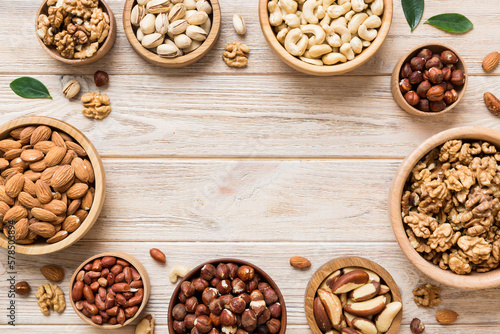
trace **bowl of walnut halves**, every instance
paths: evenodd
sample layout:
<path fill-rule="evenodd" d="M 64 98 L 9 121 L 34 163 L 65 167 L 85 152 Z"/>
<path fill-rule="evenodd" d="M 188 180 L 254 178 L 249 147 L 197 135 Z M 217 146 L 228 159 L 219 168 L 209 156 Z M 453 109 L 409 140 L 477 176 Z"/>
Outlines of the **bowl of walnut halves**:
<path fill-rule="evenodd" d="M 96 62 L 105 56 L 112 47 L 116 38 L 116 21 L 110 7 L 103 0 L 44 0 L 39 9 L 36 16 L 36 32 L 40 43 L 46 52 L 55 59 L 70 65 L 86 65 Z"/>
<path fill-rule="evenodd" d="M 390 212 L 393 230 L 401 248 L 410 261 L 427 276 L 446 285 L 467 289 L 482 289 L 500 285 L 500 208 L 500 131 L 478 127 L 461 127 L 442 132 L 425 141 L 402 162 L 394 179 L 390 195 Z"/>

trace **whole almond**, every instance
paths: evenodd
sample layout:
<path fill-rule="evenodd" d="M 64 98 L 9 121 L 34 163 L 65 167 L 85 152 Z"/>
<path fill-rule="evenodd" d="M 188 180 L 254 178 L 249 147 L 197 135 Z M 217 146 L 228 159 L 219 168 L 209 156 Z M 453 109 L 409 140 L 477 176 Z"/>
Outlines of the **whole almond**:
<path fill-rule="evenodd" d="M 5 192 L 8 196 L 12 198 L 16 198 L 22 190 L 24 186 L 24 179 L 25 181 L 23 174 L 15 174 L 9 179 L 8 180 L 5 185 Z"/>
<path fill-rule="evenodd" d="M 0 201 L 2 201 L 11 206 L 14 205 L 14 199 L 9 196 L 5 193 L 5 186 L 0 186 Z"/>
<path fill-rule="evenodd" d="M 63 240 L 64 239 L 69 235 L 69 232 L 65 230 L 61 230 L 57 232 L 56 233 L 52 238 L 47 239 L 47 243 L 52 244 L 52 243 L 56 243 Z"/>
<path fill-rule="evenodd" d="M 4 157 L 5 159 L 10 161 L 16 158 L 20 157 L 23 151 L 20 147 L 19 149 L 12 149 L 5 152 Z"/>
<path fill-rule="evenodd" d="M 43 266 L 40 270 L 43 276 L 48 280 L 56 283 L 62 281 L 64 278 L 64 270 L 60 266 L 54 265 L 45 265 L 47 266 Z"/>
<path fill-rule="evenodd" d="M 93 168 L 91 162 L 87 159 L 85 159 L 84 162 L 86 168 L 89 174 L 89 182 L 92 183 L 95 181 L 95 176 Z"/>
<path fill-rule="evenodd" d="M 65 165 L 57 168 L 51 179 L 51 186 L 54 188 L 61 188 L 67 185 L 74 180 L 75 173 L 75 169 L 70 165 Z"/>
<path fill-rule="evenodd" d="M 80 209 L 81 210 L 77 210 L 74 215 L 78 217 L 82 223 L 85 220 L 88 215 L 88 211 L 87 211 Z"/>
<path fill-rule="evenodd" d="M 491 93 L 488 92 L 484 94 L 484 100 L 486 105 L 490 111 L 491 112 L 496 115 L 500 115 L 500 100 L 495 96 Z"/>
<path fill-rule="evenodd" d="M 500 60 L 500 53 L 498 52 L 492 52 L 485 57 L 482 63 L 482 65 L 483 69 L 487 72 L 492 71 L 498 64 Z"/>
<path fill-rule="evenodd" d="M 15 231 L 15 240 L 19 240 L 24 239 L 28 236 L 29 230 L 29 226 L 28 219 L 24 218 L 20 220 L 14 225 Z"/>
<path fill-rule="evenodd" d="M 20 156 L 23 161 L 28 162 L 35 162 L 40 160 L 44 158 L 44 153 L 38 150 L 34 149 L 29 149 L 23 151 Z"/>
<path fill-rule="evenodd" d="M 41 204 L 39 200 L 35 198 L 30 194 L 26 192 L 21 192 L 18 197 L 19 202 L 20 204 L 28 209 L 32 209 L 36 207 L 41 207 Z"/>
<path fill-rule="evenodd" d="M 35 172 L 43 172 L 47 167 L 47 163 L 46 165 L 45 159 L 30 164 L 30 169 L 34 171 Z"/>
<path fill-rule="evenodd" d="M 41 151 L 45 154 L 47 154 L 50 149 L 56 146 L 53 142 L 49 141 L 40 141 L 42 142 L 38 142 L 35 146 L 34 144 L 34 149 Z"/>
<path fill-rule="evenodd" d="M 52 200 L 52 201 L 46 204 L 42 205 L 42 208 L 51 212 L 58 216 L 63 214 L 66 213 L 67 207 L 65 203 L 63 201 L 59 200 Z"/>
<path fill-rule="evenodd" d="M 66 143 L 68 150 L 72 150 L 80 157 L 86 157 L 87 155 L 84 149 L 79 145 L 73 142 L 66 141 L 65 143 Z"/>
<path fill-rule="evenodd" d="M 12 167 L 14 168 L 9 168 L 3 171 L 1 174 L 2 177 L 5 178 L 5 183 L 9 177 L 15 174 L 19 173 L 23 173 L 23 168 L 19 167 Z"/>
<path fill-rule="evenodd" d="M 14 206 L 11 208 L 5 213 L 3 221 L 5 222 L 13 221 L 17 222 L 22 219 L 27 217 L 28 213 L 27 211 L 24 207 L 20 206 Z"/>
<path fill-rule="evenodd" d="M 43 222 L 38 222 L 29 225 L 29 229 L 36 234 L 44 238 L 50 238 L 54 236 L 56 232 L 56 229 L 52 224 Z"/>
<path fill-rule="evenodd" d="M 0 202 L 0 226 L 6 213 L 10 208 L 5 202 L 1 201 Z"/>
<path fill-rule="evenodd" d="M 39 180 L 35 182 L 36 191 L 36 195 L 40 202 L 44 204 L 49 203 L 52 199 L 53 197 L 52 192 L 49 186 L 44 182 L 40 180 Z"/>
<path fill-rule="evenodd" d="M 457 320 L 459 315 L 454 311 L 450 310 L 441 310 L 436 313 L 436 320 L 441 324 L 450 324 L 456 321 Z"/>
<path fill-rule="evenodd" d="M 72 200 L 70 204 L 68 205 L 67 214 L 69 215 L 73 215 L 80 207 L 82 202 L 81 199 L 74 199 L 76 200 Z"/>
<path fill-rule="evenodd" d="M 49 127 L 44 125 L 39 125 L 33 132 L 30 139 L 30 145 L 34 145 L 41 141 L 46 141 L 51 137 L 52 131 Z"/>
<path fill-rule="evenodd" d="M 166 263 L 166 257 L 164 253 L 160 250 L 156 248 L 152 248 L 151 250 L 150 248 L 150 256 L 155 260 L 162 263 Z"/>
<path fill-rule="evenodd" d="M 43 222 L 54 222 L 58 220 L 58 219 L 57 215 L 56 215 L 50 211 L 40 208 L 35 208 L 31 209 L 31 214 L 37 219 Z"/>
<path fill-rule="evenodd" d="M 51 140 L 56 146 L 63 147 L 66 149 L 67 147 L 64 140 L 59 133 L 60 132 L 54 131 L 52 133 Z"/>
<path fill-rule="evenodd" d="M 25 188 L 26 186 L 26 180 L 28 180 L 32 182 L 34 188 L 34 182 L 36 182 L 41 177 L 41 173 L 32 171 L 33 170 L 29 170 L 24 173 L 25 181 Z"/>
<path fill-rule="evenodd" d="M 20 140 L 20 138 L 21 132 L 25 129 L 21 127 L 22 128 L 18 128 L 11 130 L 13 131 L 10 131 L 9 135 L 15 139 L 16 140 Z"/>
<path fill-rule="evenodd" d="M 57 146 L 50 148 L 44 159 L 45 162 L 48 168 L 56 165 L 60 163 L 66 154 L 66 148 L 58 146 Z"/>
<path fill-rule="evenodd" d="M 67 150 L 67 152 L 65 156 L 61 162 L 60 161 L 60 165 L 70 165 L 74 158 L 78 157 L 76 153 L 72 150 Z"/>
<path fill-rule="evenodd" d="M 81 222 L 79 218 L 78 217 L 74 215 L 71 215 L 67 217 L 66 218 L 62 224 L 62 229 L 67 231 L 70 233 L 74 232 L 75 230 L 79 228 L 81 224 L 79 223 Z"/>
<path fill-rule="evenodd" d="M 290 258 L 290 265 L 296 268 L 301 268 L 301 269 L 310 267 L 311 265 L 311 263 L 307 258 L 299 256 L 294 256 Z"/>
<path fill-rule="evenodd" d="M 73 159 L 71 163 L 71 165 L 74 169 L 75 176 L 81 181 L 85 183 L 89 181 L 89 173 L 86 168 L 84 161 L 80 158 L 78 157 L 74 159 Z"/>
<path fill-rule="evenodd" d="M 91 208 L 93 202 L 94 196 L 94 189 L 92 188 L 91 187 L 82 198 L 81 201 L 81 209 L 89 211 Z"/>
<path fill-rule="evenodd" d="M 0 150 L 4 152 L 11 151 L 9 150 L 16 149 L 21 149 L 22 145 L 20 142 L 9 139 L 3 139 L 5 140 L 0 140 Z"/>
<path fill-rule="evenodd" d="M 20 134 L 20 142 L 24 145 L 30 143 L 30 139 L 32 134 L 36 128 L 37 127 L 31 126 L 27 126 L 29 127 L 25 127 Z"/>
<path fill-rule="evenodd" d="M 88 189 L 88 185 L 83 183 L 76 183 L 67 190 L 67 195 L 69 199 L 76 199 L 81 198 L 84 196 Z"/>
<path fill-rule="evenodd" d="M 8 167 L 9 167 L 9 161 L 4 158 L 0 158 L 0 170 L 2 170 Z"/>
<path fill-rule="evenodd" d="M 50 167 L 44 170 L 41 174 L 40 180 L 41 180 L 47 184 L 47 185 L 51 186 L 52 178 L 54 174 L 60 167 L 61 166 L 52 166 L 54 167 Z"/>

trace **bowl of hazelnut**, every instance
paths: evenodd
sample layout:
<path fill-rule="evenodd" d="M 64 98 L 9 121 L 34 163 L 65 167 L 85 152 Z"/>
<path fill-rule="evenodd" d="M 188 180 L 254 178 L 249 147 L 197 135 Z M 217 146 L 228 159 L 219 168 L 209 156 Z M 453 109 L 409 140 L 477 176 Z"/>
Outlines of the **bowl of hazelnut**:
<path fill-rule="evenodd" d="M 500 131 L 481 127 L 459 127 L 436 134 L 417 147 L 401 164 L 393 180 L 389 202 L 392 227 L 399 245 L 406 256 L 417 268 L 430 278 L 449 286 L 466 289 L 482 289 L 500 286 L 500 231 L 498 227 L 500 220 L 500 194 L 498 190 L 500 186 Z"/>
<path fill-rule="evenodd" d="M 127 325 L 134 321 L 146 306 L 149 298 L 151 287 L 148 274 L 141 262 L 131 255 L 121 252 L 106 252 L 94 256 L 83 262 L 74 273 L 70 281 L 69 298 L 72 306 L 77 315 L 88 324 L 101 329 L 116 329 Z"/>
<path fill-rule="evenodd" d="M 308 322 L 313 334 L 336 333 L 386 333 L 393 334 L 397 333 L 402 321 L 402 301 L 399 289 L 391 275 L 381 266 L 370 260 L 358 257 L 342 257 L 327 262 L 314 273 L 307 287 L 305 299 L 305 309 Z"/>
<path fill-rule="evenodd" d="M 38 41 L 45 51 L 53 58 L 67 64 L 74 65 L 86 65 L 91 64 L 103 58 L 111 49 L 115 41 L 117 32 L 116 22 L 113 12 L 106 2 L 102 0 L 93 0 L 83 3 L 79 0 L 75 1 L 67 0 L 44 0 L 37 12 L 35 26 Z"/>
<path fill-rule="evenodd" d="M 234 259 L 220 259 L 207 262 L 198 266 L 185 276 L 175 289 L 169 304 L 168 318 L 169 334 L 201 333 L 218 334 L 226 333 L 239 334 L 249 333 L 262 334 L 282 334 L 286 333 L 287 316 L 284 298 L 275 282 L 264 271 L 252 264 L 245 261 Z"/>
<path fill-rule="evenodd" d="M 456 51 L 443 44 L 434 43 L 421 45 L 413 49 L 400 59 L 394 68 L 391 78 L 391 88 L 394 99 L 402 109 L 413 115 L 422 116 L 434 116 L 443 114 L 451 110 L 460 102 L 464 95 L 468 84 L 468 76 L 464 61 Z"/>

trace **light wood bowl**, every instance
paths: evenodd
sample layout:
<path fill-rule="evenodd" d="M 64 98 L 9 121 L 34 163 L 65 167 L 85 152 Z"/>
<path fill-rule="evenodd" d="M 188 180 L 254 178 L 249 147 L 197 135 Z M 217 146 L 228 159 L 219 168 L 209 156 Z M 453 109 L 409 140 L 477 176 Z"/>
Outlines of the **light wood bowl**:
<path fill-rule="evenodd" d="M 317 290 L 323 281 L 331 274 L 337 270 L 347 267 L 361 267 L 372 271 L 379 275 L 380 277 L 391 290 L 392 296 L 392 301 L 397 301 L 403 304 L 399 288 L 390 274 L 382 267 L 376 263 L 367 259 L 359 257 L 341 257 L 328 262 L 319 268 L 313 275 L 306 288 L 305 303 L 306 318 L 313 333 L 316 334 L 324 334 L 317 325 L 314 315 L 313 309 L 313 305 Z M 394 319 L 392 325 L 386 333 L 389 334 L 393 334 L 397 333 L 402 321 L 403 307 L 401 309 Z"/>
<path fill-rule="evenodd" d="M 213 12 L 209 16 L 212 22 L 212 26 L 209 34 L 203 44 L 194 51 L 186 55 L 174 58 L 163 58 L 148 49 L 144 48 L 137 38 L 136 36 L 135 29 L 131 23 L 131 11 L 137 0 L 126 0 L 123 13 L 123 24 L 126 36 L 134 49 L 141 57 L 152 64 L 167 68 L 182 68 L 194 64 L 203 58 L 215 45 L 220 35 L 221 23 L 221 10 L 218 0 L 209 0 L 212 6 Z"/>
<path fill-rule="evenodd" d="M 394 67 L 391 77 L 391 89 L 393 97 L 400 107 L 412 115 L 428 117 L 441 115 L 450 111 L 461 101 L 465 93 L 468 83 L 468 72 L 463 59 L 455 50 L 446 45 L 439 43 L 432 43 L 430 44 L 423 44 L 413 49 L 405 54 Z M 400 72 L 404 63 L 409 61 L 418 54 L 419 51 L 424 48 L 428 48 L 434 53 L 440 53 L 446 50 L 450 50 L 456 54 L 459 60 L 457 64 L 456 63 L 457 68 L 463 71 L 465 75 L 465 83 L 460 87 L 455 88 L 458 94 L 458 98 L 456 102 L 448 106 L 443 110 L 439 112 L 424 112 L 408 104 L 405 99 L 399 88 L 400 78 Z"/>
<path fill-rule="evenodd" d="M 62 57 L 57 50 L 55 46 L 46 46 L 37 34 L 36 37 L 43 49 L 53 58 L 66 64 L 78 66 L 92 64 L 103 58 L 111 49 L 116 39 L 117 31 L 116 19 L 109 5 L 104 0 L 100 0 L 100 7 L 109 15 L 110 21 L 110 30 L 108 35 L 104 42 L 100 46 L 97 52 L 92 57 L 83 59 L 70 59 Z M 35 19 L 35 35 L 38 28 L 38 23 L 37 21 L 40 14 L 47 14 L 48 11 L 47 0 L 44 0 L 37 12 Z"/>
<path fill-rule="evenodd" d="M 78 241 L 90 230 L 97 220 L 102 209 L 105 197 L 105 176 L 102 161 L 96 149 L 86 136 L 76 128 L 62 121 L 47 117 L 27 117 L 14 120 L 0 126 L 0 139 L 6 138 L 13 129 L 33 125 L 45 125 L 59 130 L 69 135 L 79 144 L 84 148 L 93 167 L 95 176 L 95 194 L 94 201 L 86 219 L 82 223 L 80 227 L 63 240 L 53 244 L 43 243 L 36 243 L 29 245 L 24 245 L 16 244 L 16 252 L 21 254 L 36 255 L 50 254 L 66 248 Z M 0 239 L 0 246 L 7 249 L 9 245 L 7 238 L 1 232 Z"/>
<path fill-rule="evenodd" d="M 105 252 L 91 257 L 82 263 L 75 271 L 70 281 L 68 298 L 75 312 L 82 320 L 96 328 L 105 329 L 117 329 L 126 326 L 135 320 L 145 308 L 149 300 L 151 289 L 151 285 L 149 276 L 145 268 L 139 260 L 132 256 L 126 253 L 114 251 L 115 252 Z M 130 263 L 140 274 L 143 282 L 144 294 L 143 301 L 134 317 L 127 319 L 124 324 L 111 325 L 107 324 L 99 325 L 95 324 L 91 319 L 87 317 L 77 309 L 75 303 L 72 298 L 72 289 L 78 272 L 88 263 L 98 258 L 106 257 L 104 256 L 111 256 L 122 259 Z"/>
<path fill-rule="evenodd" d="M 461 127 L 452 129 L 436 134 L 421 144 L 408 156 L 404 160 L 401 164 L 393 180 L 389 200 L 391 221 L 393 230 L 399 245 L 408 259 L 422 272 L 429 277 L 443 284 L 457 288 L 468 289 L 483 289 L 500 286 L 500 269 L 496 269 L 488 272 L 482 273 L 473 272 L 467 275 L 459 275 L 449 270 L 444 270 L 423 258 L 413 247 L 410 243 L 405 231 L 402 219 L 401 200 L 403 193 L 404 187 L 413 167 L 428 153 L 433 149 L 445 143 L 446 141 L 456 139 L 487 141 L 500 148 L 500 131 L 481 127 Z"/>
<path fill-rule="evenodd" d="M 357 55 L 353 60 L 333 65 L 327 65 L 319 66 L 306 63 L 288 53 L 284 47 L 277 39 L 269 20 L 269 14 L 267 6 L 269 0 L 259 0 L 259 15 L 260 23 L 264 36 L 272 50 L 283 62 L 294 69 L 306 74 L 318 76 L 328 76 L 339 75 L 353 70 L 359 67 L 369 60 L 379 49 L 387 37 L 392 22 L 393 10 L 392 0 L 384 0 L 384 12 L 381 19 L 382 24 L 378 31 L 378 34 L 369 47 L 364 49 L 361 54 Z"/>
<path fill-rule="evenodd" d="M 261 269 L 253 264 L 242 260 L 231 258 L 223 258 L 205 262 L 192 269 L 183 279 L 179 281 L 171 297 L 169 305 L 167 323 L 168 321 L 169 334 L 176 334 L 173 328 L 173 321 L 172 312 L 173 308 L 178 302 L 178 297 L 181 290 L 181 286 L 182 282 L 189 280 L 198 275 L 202 267 L 207 264 L 211 264 L 215 266 L 220 263 L 233 263 L 239 266 L 246 265 L 254 268 L 255 272 L 259 274 L 264 282 L 267 282 L 274 290 L 278 296 L 280 303 L 282 307 L 281 328 L 278 334 L 285 334 L 287 323 L 287 312 L 284 298 L 279 288 L 269 275 Z"/>

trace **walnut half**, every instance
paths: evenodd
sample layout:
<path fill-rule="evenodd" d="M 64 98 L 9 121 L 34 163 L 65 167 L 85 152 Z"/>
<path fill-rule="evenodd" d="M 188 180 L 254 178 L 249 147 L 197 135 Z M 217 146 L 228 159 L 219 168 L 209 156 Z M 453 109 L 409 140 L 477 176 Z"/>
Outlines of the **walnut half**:
<path fill-rule="evenodd" d="M 245 67 L 248 63 L 248 59 L 249 47 L 243 44 L 236 42 L 227 45 L 223 53 L 222 57 L 226 64 L 231 67 Z"/>

